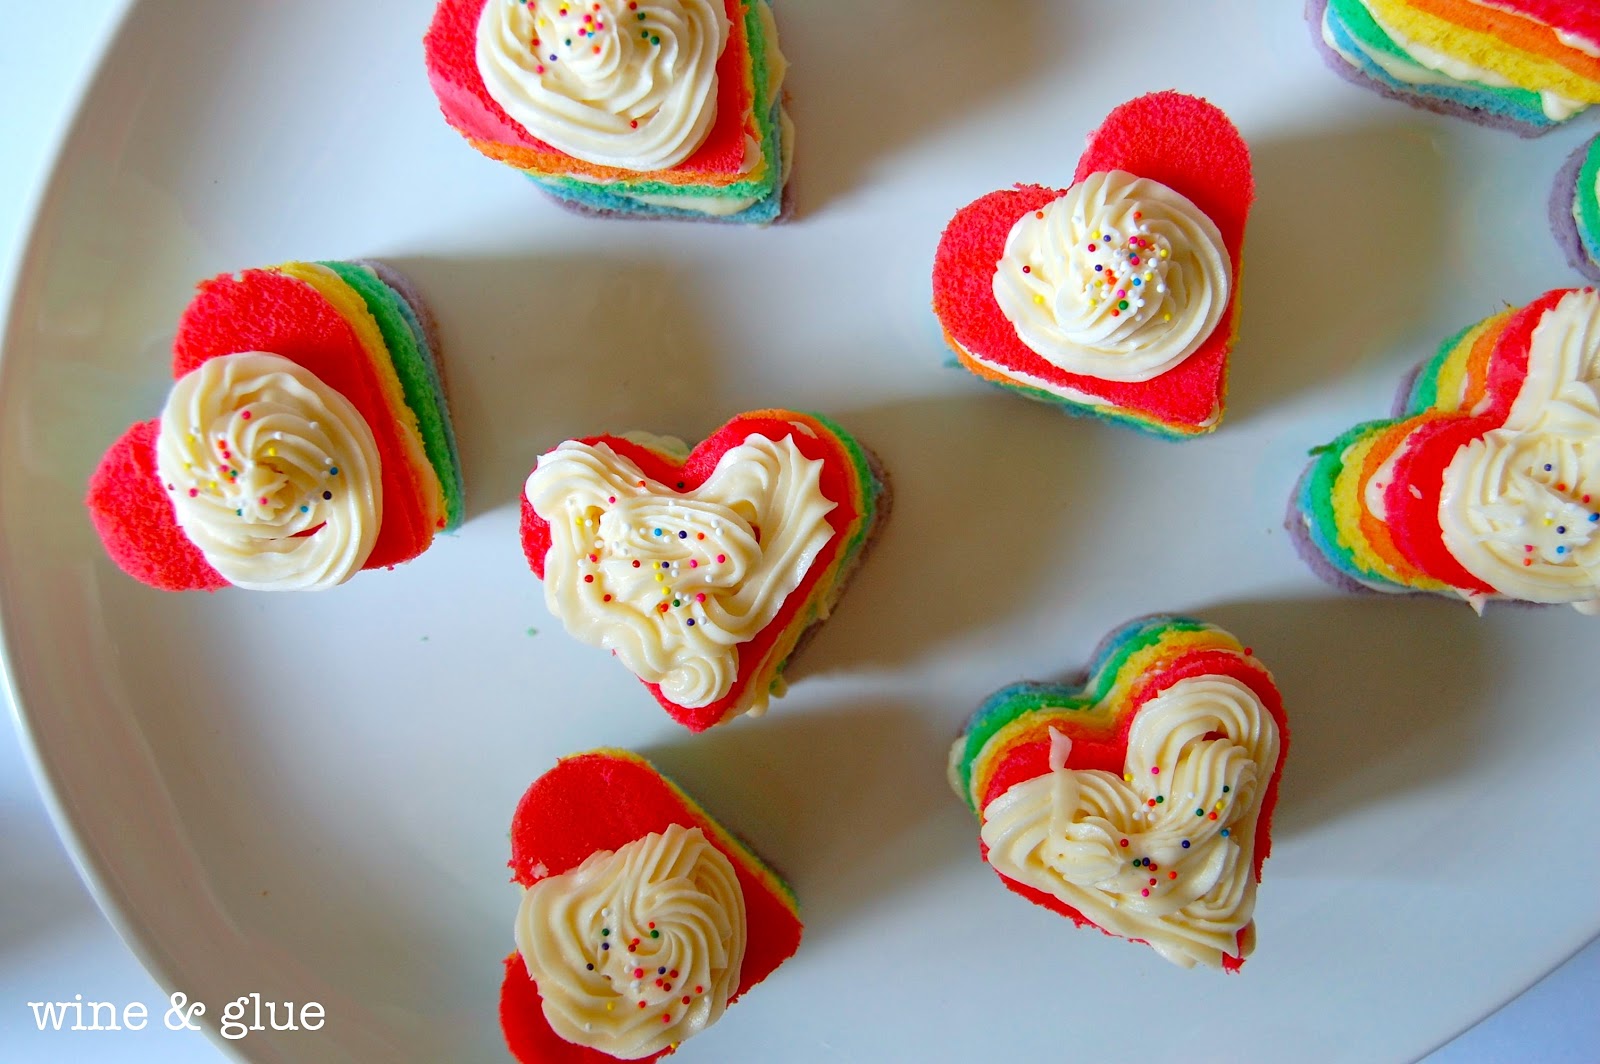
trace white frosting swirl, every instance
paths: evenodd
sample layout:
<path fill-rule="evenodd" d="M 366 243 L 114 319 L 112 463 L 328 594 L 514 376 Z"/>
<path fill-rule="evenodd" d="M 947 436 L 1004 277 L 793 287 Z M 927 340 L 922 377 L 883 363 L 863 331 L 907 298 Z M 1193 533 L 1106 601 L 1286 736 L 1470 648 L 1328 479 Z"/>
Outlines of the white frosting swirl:
<path fill-rule="evenodd" d="M 1093 173 L 1040 211 L 1030 212 L 1013 225 L 992 282 L 999 307 L 1028 347 L 1064 371 L 1110 380 L 1143 382 L 1166 372 L 1195 352 L 1212 334 L 1230 302 L 1231 262 L 1217 226 L 1189 200 L 1163 184 L 1120 171 Z"/>
<path fill-rule="evenodd" d="M 777 442 L 755 433 L 723 455 L 702 486 L 682 493 L 647 479 L 636 465 L 605 446 L 569 441 L 541 457 L 525 488 L 534 511 L 551 525 L 551 545 L 545 559 L 545 604 L 575 638 L 610 650 L 641 679 L 658 685 L 671 702 L 690 708 L 708 705 L 728 694 L 739 671 L 739 649 L 771 621 L 834 534 L 825 518 L 837 505 L 823 495 L 819 481 L 824 462 L 806 457 L 789 436 Z"/>
<path fill-rule="evenodd" d="M 624 1059 L 646 1058 L 697 1033 L 718 1020 L 737 987 L 746 947 L 746 914 L 742 889 L 731 861 L 707 841 L 700 829 L 675 824 L 611 851 L 595 852 L 576 869 L 538 881 L 524 892 L 515 927 L 517 947 L 542 999 L 543 1012 L 555 1033 L 565 1040 Z"/>
<path fill-rule="evenodd" d="M 489 96 L 530 133 L 568 155 L 595 164 L 637 171 L 668 169 L 682 163 L 706 140 L 717 115 L 717 64 L 730 32 L 722 0 L 599 0 L 569 3 L 561 0 L 487 0 L 478 24 L 477 63 Z"/>
<path fill-rule="evenodd" d="M 382 516 L 381 460 L 369 425 L 346 398 L 299 364 L 273 354 L 250 352 L 211 358 L 174 383 L 162 414 L 156 449 L 157 471 L 173 502 L 177 523 L 218 573 L 235 586 L 255 590 L 319 590 L 340 584 L 362 568 L 375 543 Z"/>
<path fill-rule="evenodd" d="M 1531 336 L 1527 375 L 1504 425 L 1461 448 L 1445 470 L 1439 515 L 1444 544 L 1468 571 L 1506 597 L 1541 603 L 1570 603 L 1584 612 L 1600 612 L 1600 298 L 1592 289 L 1569 293 L 1543 315 Z"/>
<path fill-rule="evenodd" d="M 1123 937 L 1144 940 L 1168 960 L 1187 968 L 1199 963 L 1220 967 L 1224 955 L 1239 955 L 1238 933 L 1251 926 L 1256 887 L 1252 850 L 1261 800 L 1278 762 L 1280 739 L 1276 722 L 1249 687 L 1227 676 L 1182 679 L 1141 706 L 1130 728 L 1123 777 L 1099 770 L 1057 769 L 1009 788 L 984 808 L 982 834 L 990 862 L 1002 875 L 1058 898 L 1101 927 Z"/>

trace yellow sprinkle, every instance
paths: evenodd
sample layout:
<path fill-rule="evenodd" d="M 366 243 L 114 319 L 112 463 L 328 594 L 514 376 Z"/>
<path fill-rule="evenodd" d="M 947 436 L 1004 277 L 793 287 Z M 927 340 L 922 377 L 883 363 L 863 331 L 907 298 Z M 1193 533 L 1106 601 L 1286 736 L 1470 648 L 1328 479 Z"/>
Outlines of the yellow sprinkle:
<path fill-rule="evenodd" d="M 1034 298 L 1035 303 L 1041 305 L 1045 303 L 1044 297 L 1037 294 Z"/>
<path fill-rule="evenodd" d="M 1125 782 L 1131 782 L 1132 778 L 1132 775 L 1126 772 L 1123 777 Z"/>
<path fill-rule="evenodd" d="M 269 457 L 276 457 L 277 454 L 275 446 L 269 446 L 267 453 Z"/>
<path fill-rule="evenodd" d="M 608 1002 L 606 1006 L 607 1011 L 609 1012 L 614 1010 L 614 1002 Z"/>
<path fill-rule="evenodd" d="M 1163 313 L 1163 322 L 1171 322 L 1171 313 Z"/>
<path fill-rule="evenodd" d="M 1168 257 L 1168 251 L 1165 249 L 1160 249 L 1159 254 L 1160 258 L 1164 259 Z"/>
<path fill-rule="evenodd" d="M 1544 526 L 1548 527 L 1554 524 L 1553 519 L 1547 518 L 1544 521 Z"/>
<path fill-rule="evenodd" d="M 210 490 L 215 491 L 217 487 L 217 482 L 213 481 L 209 485 Z"/>
<path fill-rule="evenodd" d="M 1214 810 L 1220 811 L 1224 805 L 1223 801 L 1219 800 L 1214 804 Z"/>
<path fill-rule="evenodd" d="M 665 577 L 663 573 L 658 572 L 655 577 L 657 582 L 664 582 Z"/>

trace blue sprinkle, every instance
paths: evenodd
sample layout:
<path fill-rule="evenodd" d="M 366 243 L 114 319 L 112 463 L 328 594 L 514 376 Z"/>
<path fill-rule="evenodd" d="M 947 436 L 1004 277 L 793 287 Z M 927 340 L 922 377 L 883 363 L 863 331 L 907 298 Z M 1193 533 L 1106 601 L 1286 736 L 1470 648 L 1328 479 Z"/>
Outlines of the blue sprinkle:
<path fill-rule="evenodd" d="M 659 566 L 663 569 L 667 569 L 670 567 L 670 563 L 666 561 L 662 561 Z"/>
<path fill-rule="evenodd" d="M 1566 553 L 1566 546 L 1559 546 L 1556 548 L 1556 552 L 1558 555 Z"/>
<path fill-rule="evenodd" d="M 1190 848 L 1190 844 L 1189 840 L 1183 840 L 1181 844 L 1183 848 Z"/>
<path fill-rule="evenodd" d="M 680 539 L 687 539 L 687 532 L 682 530 L 678 534 Z"/>
<path fill-rule="evenodd" d="M 687 626 L 693 627 L 696 623 L 694 619 L 691 618 L 687 620 Z"/>
<path fill-rule="evenodd" d="M 1229 829 L 1223 828 L 1220 832 L 1221 837 L 1228 837 L 1230 833 Z"/>
<path fill-rule="evenodd" d="M 300 508 L 300 512 L 307 513 L 309 509 L 309 507 L 303 504 Z"/>
<path fill-rule="evenodd" d="M 548 58 L 550 62 L 556 62 L 558 58 L 555 53 L 551 53 Z"/>
<path fill-rule="evenodd" d="M 1097 264 L 1095 267 L 1096 272 L 1103 272 L 1103 266 Z"/>
<path fill-rule="evenodd" d="M 663 532 L 659 527 L 654 530 L 654 535 L 658 537 L 662 536 Z"/>
<path fill-rule="evenodd" d="M 339 471 L 337 467 L 330 467 L 329 472 L 331 476 L 335 476 L 339 475 Z"/>
<path fill-rule="evenodd" d="M 1556 530 L 1558 534 L 1566 535 L 1567 530 L 1565 526 L 1558 526 Z"/>
<path fill-rule="evenodd" d="M 1589 520 L 1591 523 L 1596 522 L 1600 522 L 1600 513 L 1595 513 L 1590 516 Z"/>
<path fill-rule="evenodd" d="M 610 947 L 608 942 L 606 942 L 601 945 L 602 950 L 608 951 Z"/>
<path fill-rule="evenodd" d="M 1548 472 L 1553 471 L 1553 465 L 1548 463 L 1543 466 L 1544 470 Z"/>
<path fill-rule="evenodd" d="M 1133 284 L 1136 288 L 1142 285 L 1142 280 L 1138 278 L 1134 278 Z"/>

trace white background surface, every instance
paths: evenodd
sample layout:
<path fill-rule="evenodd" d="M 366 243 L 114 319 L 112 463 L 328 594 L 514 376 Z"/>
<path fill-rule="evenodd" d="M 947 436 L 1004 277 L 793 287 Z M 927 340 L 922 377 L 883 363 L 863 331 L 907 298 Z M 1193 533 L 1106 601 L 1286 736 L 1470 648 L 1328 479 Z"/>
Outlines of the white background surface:
<path fill-rule="evenodd" d="M 140 1035 L 42 1034 L 30 1031 L 24 1001 L 41 998 L 160 1002 L 163 996 L 119 942 L 74 876 L 46 821 L 16 743 L 8 732 L 0 742 L 0 933 L 0 1060 L 83 1060 L 93 1039 L 96 1059 L 215 1060 L 216 1052 L 197 1035 L 172 1034 L 156 1027 Z M 5 145 L 6 165 L 0 173 L 0 251 L 8 265 L 27 228 L 26 208 L 47 166 L 50 147 L 69 111 L 68 103 L 106 27 L 121 5 L 111 0 L 77 0 L 68 18 L 59 10 L 8 5 L 0 16 L 0 91 L 7 104 L 0 112 L 0 145 Z M 1590 1060 L 1600 1042 L 1600 1020 L 1593 1005 L 1600 982 L 1600 947 L 1593 946 L 1513 1005 L 1440 1052 L 1433 1059 L 1453 1063 L 1505 1059 Z M 1264 931 L 1263 950 L 1271 950 L 1271 931 Z"/>

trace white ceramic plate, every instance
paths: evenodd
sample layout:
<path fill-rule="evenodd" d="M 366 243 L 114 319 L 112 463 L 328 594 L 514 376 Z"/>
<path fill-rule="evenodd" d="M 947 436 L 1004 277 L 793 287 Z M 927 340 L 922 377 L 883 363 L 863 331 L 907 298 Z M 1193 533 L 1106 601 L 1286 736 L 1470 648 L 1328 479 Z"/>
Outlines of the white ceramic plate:
<path fill-rule="evenodd" d="M 572 219 L 463 144 L 439 119 L 420 62 L 429 2 L 147 0 L 136 5 L 94 81 L 51 181 L 22 270 L 0 370 L 0 597 L 12 678 L 41 771 L 96 895 L 163 984 L 214 1004 L 248 993 L 326 1007 L 322 1032 L 252 1035 L 232 1048 L 259 1060 L 498 1060 L 497 987 L 516 899 L 505 869 L 507 820 L 522 789 L 561 754 L 613 743 L 649 754 L 791 876 L 809 923 L 800 954 L 684 1053 L 697 1059 L 782 1061 L 1126 1056 L 1179 1046 L 1186 1059 L 1403 1059 L 1423 1053 L 1514 995 L 1600 929 L 1595 623 L 1576 614 L 1339 597 L 1302 569 L 1279 525 L 1307 448 L 1385 410 L 1402 372 L 1444 335 L 1496 307 L 1574 281 L 1544 227 L 1545 181 L 1592 123 L 1532 143 L 1419 114 L 1352 89 L 1322 67 L 1292 4 L 1148 0 L 1137 16 L 1022 0 L 784 3 L 781 18 L 800 133 L 800 223 L 768 232 Z M 105 561 L 79 503 L 88 471 L 123 427 L 160 409 L 172 326 L 197 278 L 295 258 L 381 256 L 413 275 L 441 321 L 472 502 L 469 523 L 417 562 L 322 595 L 163 595 L 134 584 Z M 1234 629 L 1278 672 L 1295 730 L 1258 917 L 1260 948 L 1240 977 L 1174 970 L 1146 950 L 1082 931 L 1006 893 L 976 858 L 976 825 L 942 783 L 945 745 L 983 694 L 1010 680 L 1070 673 L 1115 623 L 1154 610 L 1194 611 Z M 534 455 L 569 435 L 637 427 L 695 437 L 734 412 L 775 403 L 830 412 L 880 451 L 899 490 L 893 525 L 803 663 L 807 675 L 768 717 L 690 738 L 605 654 L 575 646 L 549 617 L 517 547 L 515 498 Z M 1258 184 L 1230 419 L 1213 439 L 1168 445 L 999 394 L 951 369 L 928 307 L 930 257 L 945 220 L 972 197 L 1015 181 L 1066 182 L 1085 132 L 1120 100 L 1163 86 L 1206 94 L 1231 112 L 1255 148 Z"/>

